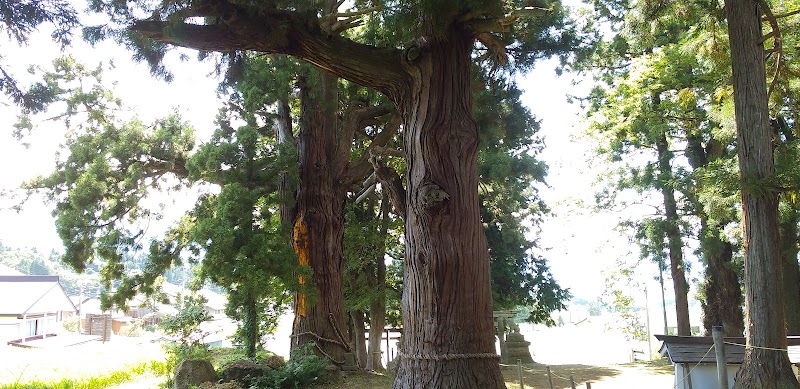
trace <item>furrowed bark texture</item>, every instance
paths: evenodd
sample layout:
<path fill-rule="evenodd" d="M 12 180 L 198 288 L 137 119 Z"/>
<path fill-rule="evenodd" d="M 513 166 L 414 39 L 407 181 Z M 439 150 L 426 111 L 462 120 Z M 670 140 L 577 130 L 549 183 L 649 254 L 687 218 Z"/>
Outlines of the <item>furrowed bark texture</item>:
<path fill-rule="evenodd" d="M 450 30 L 446 37 L 418 41 L 419 57 L 410 57 L 409 70 L 413 77 L 411 92 L 403 105 L 408 187 L 406 225 L 406 251 L 403 298 L 403 354 L 393 389 L 440 388 L 505 388 L 495 353 L 487 244 L 479 218 L 476 166 L 478 146 L 477 128 L 473 118 L 470 88 L 470 54 L 473 40 L 461 31 Z"/>
<path fill-rule="evenodd" d="M 327 101 L 336 101 L 336 77 L 320 72 L 319 96 L 314 96 L 307 85 L 301 85 L 301 126 L 298 138 L 300 169 L 300 182 L 297 198 L 297 212 L 294 224 L 294 245 L 301 263 L 309 266 L 313 272 L 313 281 L 316 291 L 312 299 L 300 293 L 295 302 L 295 323 L 292 336 L 292 349 L 312 342 L 316 343 L 317 351 L 337 364 L 344 363 L 344 353 L 349 350 L 345 326 L 342 287 L 343 246 L 344 227 L 342 214 L 345 200 L 344 190 L 339 187 L 337 178 L 332 172 L 337 170 L 332 164 L 336 125 L 335 107 L 325 107 Z"/>
<path fill-rule="evenodd" d="M 763 348 L 786 349 L 787 345 L 783 306 L 781 259 L 779 251 L 778 212 L 778 199 L 775 191 L 763 187 L 764 180 L 768 181 L 774 177 L 774 169 L 768 109 L 764 49 L 761 41 L 761 13 L 758 2 L 750 0 L 725 0 L 725 6 L 729 23 L 739 164 L 742 180 L 742 199 L 745 254 L 746 318 L 747 346 L 745 358 L 736 378 L 735 388 L 800 388 L 797 380 L 792 373 L 787 353 Z"/>

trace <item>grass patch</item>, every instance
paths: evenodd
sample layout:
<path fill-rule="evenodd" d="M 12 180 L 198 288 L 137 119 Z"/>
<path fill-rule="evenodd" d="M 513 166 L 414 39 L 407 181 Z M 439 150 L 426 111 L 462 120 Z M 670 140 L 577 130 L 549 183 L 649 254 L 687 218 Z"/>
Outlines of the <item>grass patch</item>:
<path fill-rule="evenodd" d="M 162 361 L 151 361 L 132 366 L 132 367 L 97 376 L 85 378 L 65 378 L 58 381 L 35 381 L 19 383 L 4 384 L 0 385 L 0 389 L 100 389 L 129 382 L 140 376 L 148 374 L 159 376 L 167 376 L 171 373 L 168 364 Z"/>

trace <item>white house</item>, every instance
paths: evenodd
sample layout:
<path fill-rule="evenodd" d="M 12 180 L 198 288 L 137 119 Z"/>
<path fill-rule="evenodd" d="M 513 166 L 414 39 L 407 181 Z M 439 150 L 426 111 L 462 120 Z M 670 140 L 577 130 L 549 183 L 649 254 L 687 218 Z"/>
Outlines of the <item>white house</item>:
<path fill-rule="evenodd" d="M 667 356 L 674 367 L 675 375 L 674 389 L 719 389 L 719 383 L 715 354 L 712 337 L 677 336 L 655 335 L 657 339 L 663 342 L 659 351 L 662 356 Z M 745 350 L 745 338 L 739 337 L 724 337 L 724 346 L 729 388 L 733 388 L 736 374 L 743 361 Z M 789 359 L 794 366 L 800 365 L 800 337 L 787 337 Z"/>
<path fill-rule="evenodd" d="M 8 275 L 0 277 L 0 304 L 0 342 L 4 343 L 14 341 L 20 342 L 54 335 L 62 331 L 62 323 L 65 313 L 70 315 L 77 311 L 75 307 L 60 284 L 58 276 L 41 276 Z"/>

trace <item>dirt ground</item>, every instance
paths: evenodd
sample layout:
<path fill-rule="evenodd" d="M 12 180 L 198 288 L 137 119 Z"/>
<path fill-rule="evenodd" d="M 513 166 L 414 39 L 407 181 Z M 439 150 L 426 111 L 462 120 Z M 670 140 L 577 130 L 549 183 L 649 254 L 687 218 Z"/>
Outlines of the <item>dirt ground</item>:
<path fill-rule="evenodd" d="M 586 365 L 550 365 L 550 375 L 554 389 L 571 388 L 570 377 L 574 380 L 577 388 L 585 388 L 588 381 L 593 389 L 600 388 L 632 388 L 636 387 L 657 388 L 671 388 L 673 384 L 673 373 L 672 366 L 666 361 L 660 360 L 649 362 L 639 362 L 627 364 L 602 366 Z M 546 365 L 539 364 L 523 365 L 523 378 L 524 388 L 546 389 L 550 388 L 547 373 Z M 508 389 L 519 389 L 519 372 L 516 366 L 507 366 L 502 368 Z"/>
<path fill-rule="evenodd" d="M 672 367 L 666 361 L 658 360 L 651 362 L 640 362 L 628 364 L 604 366 L 576 365 L 556 365 L 550 366 L 552 380 L 554 389 L 571 389 L 569 377 L 572 376 L 576 384 L 576 388 L 586 388 L 586 382 L 591 382 L 592 389 L 647 388 L 657 389 L 661 388 L 668 389 L 673 387 Z M 392 378 L 384 375 L 365 373 L 357 373 L 346 376 L 343 381 L 335 384 L 320 385 L 316 388 L 335 389 L 386 389 L 391 388 Z M 545 365 L 537 364 L 523 365 L 523 383 L 525 389 L 550 389 Z M 516 366 L 503 367 L 503 372 L 508 389 L 520 389 L 519 382 L 519 371 Z"/>
<path fill-rule="evenodd" d="M 86 377 L 123 369 L 151 360 L 160 360 L 165 356 L 160 345 L 147 339 L 115 337 L 108 343 L 93 342 L 69 347 L 37 349 L 25 349 L 0 345 L 0 384 L 57 380 L 65 377 L 74 378 Z M 673 384 L 672 367 L 664 360 L 649 362 L 625 363 L 603 360 L 603 355 L 592 355 L 589 351 L 600 347 L 583 348 L 584 353 L 575 352 L 581 346 L 569 344 L 562 339 L 576 339 L 581 330 L 576 328 L 568 333 L 531 333 L 525 337 L 532 340 L 535 360 L 549 362 L 553 389 L 570 388 L 570 375 L 574 380 L 577 388 L 585 388 L 588 381 L 593 389 L 645 387 L 650 388 L 671 388 Z M 342 382 L 317 387 L 332 389 L 378 389 L 391 387 L 392 377 L 378 374 L 360 373 L 348 375 Z M 546 365 L 536 363 L 523 366 L 523 377 L 524 389 L 550 389 Z M 155 389 L 165 380 L 161 377 L 141 377 L 135 381 L 118 386 L 113 389 Z M 508 389 L 519 389 L 519 372 L 516 365 L 502 367 Z M 559 335 L 559 344 L 547 344 L 554 335 Z M 585 342 L 602 340 L 604 338 L 596 336 Z"/>

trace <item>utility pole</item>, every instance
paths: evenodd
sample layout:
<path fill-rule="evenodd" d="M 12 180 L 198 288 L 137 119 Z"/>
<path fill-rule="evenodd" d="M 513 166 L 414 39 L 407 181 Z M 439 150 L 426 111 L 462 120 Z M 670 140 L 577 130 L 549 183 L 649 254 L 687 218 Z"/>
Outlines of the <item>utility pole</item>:
<path fill-rule="evenodd" d="M 647 335 L 648 349 L 648 360 L 652 360 L 652 352 L 651 333 L 650 322 L 649 305 L 649 301 L 647 287 L 645 284 L 644 288 L 645 296 L 646 320 Z"/>

